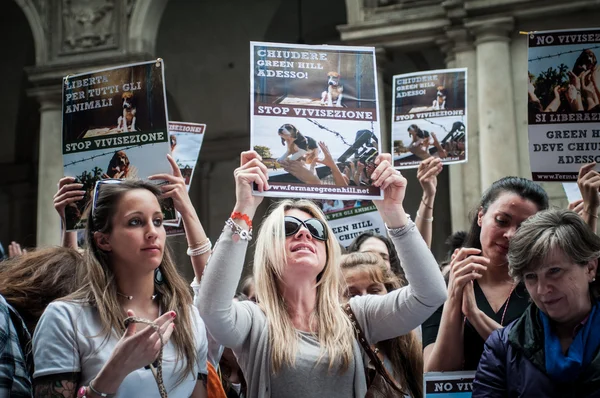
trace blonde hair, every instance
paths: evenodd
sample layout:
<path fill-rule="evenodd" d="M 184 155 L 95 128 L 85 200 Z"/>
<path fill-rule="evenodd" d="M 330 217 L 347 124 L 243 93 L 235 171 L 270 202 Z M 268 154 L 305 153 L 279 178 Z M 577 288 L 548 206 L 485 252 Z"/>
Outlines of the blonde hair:
<path fill-rule="evenodd" d="M 285 212 L 291 209 L 301 210 L 320 220 L 325 224 L 328 235 L 326 242 L 327 257 L 325 267 L 316 279 L 316 306 L 310 320 L 318 325 L 314 331 L 321 347 L 321 351 L 318 362 L 327 354 L 329 358 L 329 367 L 330 371 L 341 360 L 341 371 L 347 370 L 353 355 L 353 344 L 354 340 L 351 323 L 341 307 L 341 298 L 346 286 L 339 265 L 340 249 L 332 230 L 327 224 L 325 217 L 321 211 L 313 202 L 306 200 L 282 200 L 264 220 L 257 238 L 254 262 L 254 273 L 258 303 L 268 319 L 271 349 L 271 358 L 273 373 L 277 373 L 284 364 L 294 367 L 298 344 L 298 336 L 287 311 L 286 305 L 280 296 L 277 283 L 282 277 L 287 261 L 286 256 L 284 222 Z"/>
<path fill-rule="evenodd" d="M 118 333 L 124 331 L 125 314 L 118 300 L 116 280 L 108 254 L 97 247 L 94 237 L 94 232 L 110 233 L 113 227 L 112 220 L 122 198 L 127 192 L 137 189 L 145 189 L 153 193 L 158 199 L 161 192 L 159 188 L 146 182 L 125 180 L 118 184 L 103 185 L 99 193 L 94 212 L 89 216 L 86 231 L 87 245 L 84 256 L 84 274 L 82 287 L 72 294 L 64 298 L 64 300 L 82 301 L 92 304 L 98 310 L 101 326 L 101 333 L 108 337 L 111 333 L 120 338 Z M 191 310 L 192 300 L 188 285 L 178 272 L 165 242 L 164 254 L 159 269 L 163 277 L 163 284 L 155 284 L 155 290 L 158 294 L 157 300 L 163 312 L 174 311 L 178 314 L 174 321 L 177 326 L 170 337 L 176 348 L 176 362 L 180 364 L 174 370 L 179 373 L 177 384 L 181 383 L 187 376 L 194 373 L 197 355 Z"/>
<path fill-rule="evenodd" d="M 422 345 L 415 332 L 411 331 L 410 333 L 376 343 L 391 362 L 395 373 L 400 379 L 400 385 L 407 389 L 411 397 L 421 397 L 423 393 L 422 379 L 423 375 L 423 364 Z M 388 293 L 403 286 L 401 279 L 388 268 L 382 258 L 378 254 L 367 252 L 353 252 L 343 256 L 340 263 L 343 271 L 362 271 L 368 274 L 371 281 L 383 284 Z"/>

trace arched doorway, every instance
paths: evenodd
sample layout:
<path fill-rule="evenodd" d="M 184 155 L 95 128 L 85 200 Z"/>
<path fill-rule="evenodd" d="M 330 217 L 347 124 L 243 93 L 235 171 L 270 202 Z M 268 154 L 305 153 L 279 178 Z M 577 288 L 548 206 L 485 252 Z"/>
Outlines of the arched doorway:
<path fill-rule="evenodd" d="M 34 246 L 36 242 L 37 166 L 38 162 L 39 118 L 38 106 L 35 100 L 28 97 L 26 92 L 29 85 L 24 67 L 35 65 L 36 55 L 33 35 L 28 20 L 17 2 L 9 1 L 0 5 L 0 52 L 4 55 L 0 68 L 0 76 L 2 76 L 2 93 L 0 111 L 0 165 L 3 171 L 0 176 L 0 241 L 5 248 L 13 239 L 26 246 Z M 53 195 L 54 191 L 47 194 Z"/>

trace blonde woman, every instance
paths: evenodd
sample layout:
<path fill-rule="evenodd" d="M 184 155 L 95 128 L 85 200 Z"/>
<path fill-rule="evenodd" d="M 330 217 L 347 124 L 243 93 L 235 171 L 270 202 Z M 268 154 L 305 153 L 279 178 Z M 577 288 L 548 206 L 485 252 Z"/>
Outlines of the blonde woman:
<path fill-rule="evenodd" d="M 231 302 L 242 271 L 252 224 L 251 220 L 263 197 L 252 196 L 252 183 L 262 191 L 269 189 L 267 170 L 256 151 L 242 153 L 240 166 L 235 172 L 237 203 L 207 266 L 199 293 L 199 310 L 211 334 L 223 345 L 232 348 L 246 377 L 249 397 L 364 397 L 367 390 L 363 357 L 360 346 L 355 340 L 352 324 L 340 305 L 346 287 L 339 263 L 340 257 L 339 246 L 321 211 L 310 201 L 283 200 L 264 221 L 257 239 L 254 269 L 258 302 Z M 378 156 L 372 180 L 385 191 L 385 199 L 376 203 L 403 263 L 410 286 L 382 296 L 355 297 L 350 300 L 350 305 L 369 342 L 373 344 L 408 333 L 424 321 L 446 298 L 445 285 L 434 258 L 412 222 L 408 220 L 402 206 L 407 180 L 392 167 L 390 154 Z"/>

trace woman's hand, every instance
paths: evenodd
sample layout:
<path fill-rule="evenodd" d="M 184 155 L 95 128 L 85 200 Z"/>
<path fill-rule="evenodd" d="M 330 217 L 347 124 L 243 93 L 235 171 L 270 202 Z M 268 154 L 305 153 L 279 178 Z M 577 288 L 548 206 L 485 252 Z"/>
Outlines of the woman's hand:
<path fill-rule="evenodd" d="M 443 169 L 443 165 L 441 159 L 432 157 L 420 162 L 417 173 L 417 177 L 423 189 L 423 193 L 426 198 L 434 198 L 436 193 L 437 183 L 437 177 Z"/>
<path fill-rule="evenodd" d="M 240 165 L 234 172 L 236 188 L 236 204 L 234 210 L 246 214 L 251 218 L 254 216 L 257 208 L 263 200 L 263 196 L 257 196 L 253 195 L 253 184 L 256 184 L 260 193 L 270 189 L 268 182 L 268 171 L 266 166 L 262 163 L 262 159 L 259 154 L 254 151 L 241 152 Z"/>
<path fill-rule="evenodd" d="M 594 170 L 596 164 L 595 162 L 584 165 L 580 168 L 577 182 L 584 202 L 584 212 L 587 212 L 596 215 L 600 204 L 599 192 L 600 188 L 600 173 Z"/>
<path fill-rule="evenodd" d="M 570 203 L 569 202 L 568 209 L 573 211 L 579 214 L 580 217 L 583 217 L 584 202 L 583 199 L 579 199 L 575 201 Z"/>
<path fill-rule="evenodd" d="M 54 207 L 60 217 L 63 224 L 65 223 L 65 207 L 81 200 L 84 199 L 85 191 L 80 189 L 83 188 L 83 184 L 75 183 L 76 179 L 72 177 L 64 177 L 59 180 L 57 193 L 53 196 Z"/>
<path fill-rule="evenodd" d="M 471 281 L 466 283 L 463 289 L 462 306 L 462 312 L 465 317 L 469 319 L 480 309 L 477 306 L 476 300 L 475 298 L 473 282 Z"/>
<path fill-rule="evenodd" d="M 143 330 L 137 331 L 144 324 L 138 324 L 131 322 L 122 337 L 115 347 L 110 357 L 105 366 L 118 367 L 123 378 L 130 373 L 145 366 L 154 362 L 158 356 L 161 348 L 161 341 L 158 333 L 150 326 L 146 326 Z M 153 322 L 158 325 L 165 346 L 170 338 L 175 327 L 174 320 L 176 316 L 175 311 L 169 311 L 158 318 Z M 127 310 L 127 316 L 130 317 L 136 316 L 132 310 Z M 93 384 L 100 390 L 100 385 Z"/>
<path fill-rule="evenodd" d="M 20 244 L 14 241 L 13 241 L 9 244 L 8 249 L 8 258 L 13 258 L 27 253 L 27 251 L 26 250 L 21 248 Z"/>
<path fill-rule="evenodd" d="M 450 265 L 448 291 L 448 300 L 452 301 L 455 303 L 461 303 L 461 308 L 465 309 L 462 302 L 463 298 L 463 290 L 466 285 L 474 280 L 482 277 L 483 272 L 485 272 L 490 261 L 488 258 L 481 256 L 481 250 L 472 248 L 462 248 L 459 250 L 457 249 L 453 255 Z"/>
<path fill-rule="evenodd" d="M 407 181 L 400 172 L 394 169 L 391 154 L 379 154 L 375 161 L 376 167 L 371 176 L 373 185 L 382 189 L 384 196 L 384 200 L 375 200 L 373 201 L 377 207 L 385 223 L 391 228 L 398 228 L 404 226 L 408 221 L 403 208 L 403 202 L 406 191 Z"/>
<path fill-rule="evenodd" d="M 195 210 L 188 193 L 185 181 L 177 164 L 173 157 L 167 153 L 167 157 L 172 169 L 172 174 L 165 174 L 167 173 L 153 175 L 149 177 L 149 180 L 166 180 L 168 184 L 160 186 L 163 194 L 163 198 L 172 198 L 174 206 L 177 211 L 183 215 L 193 212 L 195 215 Z"/>

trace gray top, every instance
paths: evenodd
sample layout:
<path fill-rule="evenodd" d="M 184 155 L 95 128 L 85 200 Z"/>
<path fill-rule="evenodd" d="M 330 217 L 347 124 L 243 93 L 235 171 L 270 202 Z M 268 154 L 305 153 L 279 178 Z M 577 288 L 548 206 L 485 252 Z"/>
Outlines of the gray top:
<path fill-rule="evenodd" d="M 272 387 L 271 382 L 273 377 L 270 365 L 270 349 L 267 317 L 257 305 L 251 301 L 235 302 L 231 301 L 241 276 L 248 241 L 233 242 L 230 228 L 225 228 L 205 269 L 196 303 L 208 329 L 218 342 L 234 351 L 247 382 L 249 398 L 271 398 Z M 447 298 L 446 286 L 436 261 L 413 223 L 410 221 L 400 234 L 392 238 L 405 272 L 409 285 L 382 296 L 372 295 L 355 297 L 350 300 L 350 305 L 370 344 L 406 334 L 426 320 Z M 364 371 L 363 353 L 356 341 L 354 347 L 354 365 L 348 372 L 352 381 L 353 396 L 363 398 L 367 389 Z M 304 393 L 304 397 L 322 396 L 321 391 L 312 388 Z M 335 377 L 323 377 L 324 381 L 335 383 Z M 329 397 L 340 397 L 345 395 L 334 394 Z"/>
<path fill-rule="evenodd" d="M 278 398 L 304 398 L 314 396 L 317 391 L 321 397 L 352 397 L 354 393 L 354 372 L 355 362 L 352 358 L 347 371 L 341 374 L 336 366 L 330 372 L 329 367 L 329 355 L 325 354 L 317 364 L 320 353 L 320 344 L 316 336 L 309 332 L 298 331 L 299 340 L 295 368 L 285 364 L 277 374 L 271 376 L 271 396 Z"/>

